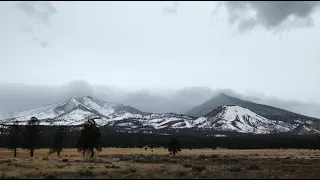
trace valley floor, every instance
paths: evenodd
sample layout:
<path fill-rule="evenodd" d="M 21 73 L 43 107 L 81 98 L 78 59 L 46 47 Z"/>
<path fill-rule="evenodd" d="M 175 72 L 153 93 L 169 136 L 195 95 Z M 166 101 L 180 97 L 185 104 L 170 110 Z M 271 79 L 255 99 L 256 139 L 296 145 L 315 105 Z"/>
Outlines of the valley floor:
<path fill-rule="evenodd" d="M 320 150 L 297 150 L 293 149 L 287 150 L 233 150 L 219 149 L 215 150 L 209 149 L 184 149 L 175 157 L 168 155 L 168 150 L 161 148 L 152 149 L 136 148 L 106 148 L 92 159 L 85 157 L 75 149 L 67 149 L 62 152 L 61 158 L 57 158 L 55 154 L 47 155 L 48 149 L 43 149 L 37 150 L 33 158 L 28 157 L 28 152 L 24 150 L 19 150 L 18 158 L 12 158 L 12 151 L 0 150 L 0 178 L 80 178 L 84 179 L 101 178 L 152 178 L 219 178 L 230 178 L 234 179 L 253 178 L 312 178 L 320 179 L 320 175 L 318 172 L 320 168 Z"/>

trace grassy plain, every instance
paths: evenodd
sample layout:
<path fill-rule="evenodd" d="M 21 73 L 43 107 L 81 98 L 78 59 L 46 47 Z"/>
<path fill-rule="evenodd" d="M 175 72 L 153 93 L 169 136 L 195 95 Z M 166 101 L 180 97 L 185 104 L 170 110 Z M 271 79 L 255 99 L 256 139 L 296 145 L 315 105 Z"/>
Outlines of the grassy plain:
<path fill-rule="evenodd" d="M 250 178 L 261 178 L 265 179 L 284 178 L 304 178 L 320 179 L 320 150 L 298 150 L 294 149 L 282 150 L 252 150 L 202 149 L 184 149 L 175 157 L 169 155 L 167 150 L 162 148 L 147 149 L 141 148 L 105 148 L 92 159 L 85 157 L 75 149 L 65 149 L 59 158 L 54 154 L 48 155 L 48 149 L 40 149 L 35 151 L 34 157 L 30 158 L 28 151 L 20 150 L 17 158 L 13 158 L 13 152 L 6 150 L 0 150 L 0 178 L 44 178 L 48 179 L 57 178 L 81 178 L 85 179 L 104 178 L 139 178 L 143 179 L 164 178 L 212 178 L 216 179 L 227 178 L 237 179 Z"/>

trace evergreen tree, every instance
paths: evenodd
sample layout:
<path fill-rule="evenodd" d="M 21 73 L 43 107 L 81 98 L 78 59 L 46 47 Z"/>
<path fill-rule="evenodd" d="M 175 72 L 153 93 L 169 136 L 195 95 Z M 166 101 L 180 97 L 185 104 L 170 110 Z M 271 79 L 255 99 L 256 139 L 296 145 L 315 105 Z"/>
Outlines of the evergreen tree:
<path fill-rule="evenodd" d="M 176 138 L 172 138 L 169 143 L 168 146 L 168 150 L 170 153 L 170 154 L 172 153 L 175 157 L 175 154 L 179 151 L 181 151 L 180 147 L 180 143 Z"/>
<path fill-rule="evenodd" d="M 56 132 L 53 138 L 53 142 L 51 143 L 51 147 L 49 151 L 49 154 L 56 153 L 57 153 L 58 157 L 60 157 L 60 153 L 62 152 L 64 144 L 65 144 L 67 137 L 66 133 L 64 132 L 64 128 L 62 127 L 60 127 Z"/>
<path fill-rule="evenodd" d="M 24 137 L 25 139 L 24 144 L 25 148 L 30 150 L 30 156 L 33 157 L 34 151 L 36 148 L 39 142 L 40 135 L 41 131 L 40 126 L 40 121 L 35 117 L 31 117 L 31 118 L 27 123 L 25 127 Z"/>
<path fill-rule="evenodd" d="M 13 126 L 12 124 L 9 128 L 9 136 L 8 141 L 9 139 L 8 145 L 9 149 L 13 150 L 14 152 L 14 157 L 18 156 L 17 155 L 17 149 L 20 145 L 20 138 L 21 126 L 20 128 L 19 123 L 18 121 L 14 121 Z"/>
<path fill-rule="evenodd" d="M 5 147 L 4 141 L 5 143 L 4 133 L 4 129 L 5 125 L 1 124 L 0 125 L 0 148 Z"/>
<path fill-rule="evenodd" d="M 100 137 L 101 139 L 101 134 L 99 129 L 94 119 L 95 118 L 88 118 L 88 120 L 84 123 L 83 128 L 81 131 L 81 134 L 77 142 L 77 147 L 79 152 L 82 151 L 84 156 L 85 154 L 86 153 L 90 153 L 92 158 L 94 156 L 95 150 L 100 152 L 101 150 L 102 152 Z"/>

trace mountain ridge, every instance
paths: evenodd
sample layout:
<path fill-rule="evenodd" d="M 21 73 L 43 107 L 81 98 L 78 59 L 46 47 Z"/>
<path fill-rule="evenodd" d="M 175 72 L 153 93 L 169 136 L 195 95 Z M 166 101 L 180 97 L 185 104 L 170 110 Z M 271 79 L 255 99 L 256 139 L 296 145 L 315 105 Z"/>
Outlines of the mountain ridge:
<path fill-rule="evenodd" d="M 104 126 L 123 131 L 133 131 L 137 132 L 144 131 L 151 131 L 155 132 L 166 131 L 189 131 L 195 133 L 205 131 L 212 132 L 225 132 L 246 133 L 261 134 L 291 132 L 300 133 L 319 133 L 318 127 L 313 125 L 314 122 L 320 122 L 318 119 L 300 119 L 304 116 L 297 116 L 288 121 L 286 116 L 288 112 L 283 114 L 273 113 L 281 118 L 276 119 L 270 119 L 258 113 L 247 107 L 236 105 L 221 105 L 205 114 L 200 117 L 196 117 L 188 115 L 175 113 L 153 113 L 141 111 L 133 107 L 120 104 L 109 103 L 89 96 L 83 96 L 76 98 L 70 98 L 67 100 L 26 111 L 18 112 L 11 117 L 25 124 L 33 116 L 38 118 L 42 125 L 66 125 L 71 126 L 83 124 L 87 117 L 98 117 L 97 122 L 98 126 Z M 0 123 L 4 123 L 8 124 L 12 123 L 12 119 L 0 119 Z M 273 108 L 280 112 L 287 112 L 277 108 Z"/>
<path fill-rule="evenodd" d="M 240 99 L 241 98 L 232 97 L 224 93 L 220 93 L 219 95 L 214 97 L 203 103 L 187 111 L 185 114 L 190 116 L 199 117 L 204 115 L 210 112 L 218 107 L 222 105 L 236 105 L 244 107 L 249 109 L 260 115 L 265 117 L 269 119 L 285 121 L 290 121 L 290 119 L 294 119 L 297 116 L 302 119 L 320 120 L 316 118 L 303 115 L 279 108 L 267 105 L 257 103 Z M 284 119 L 282 119 L 282 116 L 285 116 Z"/>

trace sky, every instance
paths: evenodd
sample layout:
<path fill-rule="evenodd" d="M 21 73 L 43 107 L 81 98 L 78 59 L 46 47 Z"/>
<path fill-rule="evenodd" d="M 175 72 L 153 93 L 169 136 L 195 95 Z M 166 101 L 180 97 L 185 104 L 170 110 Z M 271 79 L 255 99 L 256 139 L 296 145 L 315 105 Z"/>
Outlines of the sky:
<path fill-rule="evenodd" d="M 319 52 L 320 30 L 319 3 L 306 1 L 270 2 L 198 2 L 79 2 L 20 2 L 0 2 L 0 82 L 7 83 L 21 83 L 35 85 L 61 85 L 77 79 L 82 79 L 93 84 L 102 84 L 133 89 L 165 88 L 172 89 L 194 86 L 203 86 L 215 89 L 232 89 L 238 92 L 246 92 L 259 93 L 269 96 L 320 103 L 320 70 Z"/>

